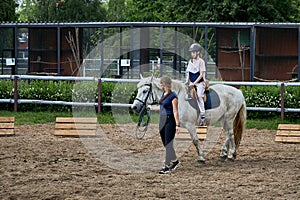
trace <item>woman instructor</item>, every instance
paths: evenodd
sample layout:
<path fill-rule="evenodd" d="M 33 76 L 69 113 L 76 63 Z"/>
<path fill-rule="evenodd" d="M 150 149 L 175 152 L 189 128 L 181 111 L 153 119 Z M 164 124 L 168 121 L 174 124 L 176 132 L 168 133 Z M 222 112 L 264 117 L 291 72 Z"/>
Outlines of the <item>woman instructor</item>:
<path fill-rule="evenodd" d="M 161 139 L 166 151 L 164 167 L 158 172 L 161 174 L 166 174 L 173 170 L 174 170 L 178 167 L 180 163 L 177 158 L 174 148 L 174 140 L 176 132 L 178 132 L 180 124 L 179 125 L 178 105 L 178 101 L 177 94 L 171 90 L 172 80 L 168 77 L 162 77 L 160 83 L 163 90 L 164 91 L 159 102 L 160 108 L 160 118 L 159 127 L 160 135 Z"/>

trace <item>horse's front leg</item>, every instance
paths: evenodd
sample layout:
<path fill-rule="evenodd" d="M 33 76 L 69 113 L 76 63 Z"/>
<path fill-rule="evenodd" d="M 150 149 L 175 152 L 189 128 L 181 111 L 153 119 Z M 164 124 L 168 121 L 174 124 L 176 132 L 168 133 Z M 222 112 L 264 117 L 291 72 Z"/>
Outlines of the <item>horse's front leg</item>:
<path fill-rule="evenodd" d="M 203 152 L 200 146 L 198 138 L 197 139 L 193 139 L 193 143 L 197 149 L 199 158 L 198 162 L 199 161 L 201 163 L 205 163 L 205 160 Z"/>
<path fill-rule="evenodd" d="M 205 160 L 203 152 L 200 146 L 199 140 L 197 134 L 195 125 L 192 125 L 188 128 L 187 128 L 191 136 L 193 143 L 196 148 L 198 153 L 199 159 L 198 161 L 202 163 L 205 163 Z"/>

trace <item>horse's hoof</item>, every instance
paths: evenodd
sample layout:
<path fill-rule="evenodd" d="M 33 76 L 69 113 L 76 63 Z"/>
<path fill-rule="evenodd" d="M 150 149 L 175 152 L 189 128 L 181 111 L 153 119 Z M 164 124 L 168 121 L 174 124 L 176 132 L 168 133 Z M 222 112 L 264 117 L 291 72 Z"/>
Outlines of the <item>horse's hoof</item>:
<path fill-rule="evenodd" d="M 234 158 L 227 158 L 227 160 L 225 161 L 234 162 Z"/>
<path fill-rule="evenodd" d="M 203 164 L 205 164 L 205 160 L 199 159 L 198 158 L 198 163 Z"/>
<path fill-rule="evenodd" d="M 220 157 L 221 161 L 221 162 L 225 162 L 227 158 L 227 156 L 225 155 Z"/>
<path fill-rule="evenodd" d="M 205 162 L 205 160 L 203 156 L 200 156 L 198 160 L 199 163 L 204 164 Z"/>
<path fill-rule="evenodd" d="M 235 152 L 233 155 L 234 160 L 235 158 L 236 160 L 237 155 Z"/>

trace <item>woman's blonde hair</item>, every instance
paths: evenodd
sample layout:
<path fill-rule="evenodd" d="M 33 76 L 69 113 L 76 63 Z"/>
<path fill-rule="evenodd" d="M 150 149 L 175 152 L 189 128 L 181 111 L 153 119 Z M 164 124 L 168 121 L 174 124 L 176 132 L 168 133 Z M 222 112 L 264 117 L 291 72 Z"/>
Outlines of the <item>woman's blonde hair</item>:
<path fill-rule="evenodd" d="M 166 76 L 164 76 L 163 78 L 162 76 L 160 83 L 164 85 L 169 89 L 171 89 L 171 86 L 172 82 L 171 78 L 170 78 Z"/>

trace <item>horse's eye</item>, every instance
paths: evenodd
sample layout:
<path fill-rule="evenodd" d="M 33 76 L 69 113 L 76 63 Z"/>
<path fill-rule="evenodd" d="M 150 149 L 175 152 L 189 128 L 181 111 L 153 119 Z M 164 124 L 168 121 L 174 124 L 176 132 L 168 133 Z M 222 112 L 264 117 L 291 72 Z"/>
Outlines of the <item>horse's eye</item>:
<path fill-rule="evenodd" d="M 147 90 L 143 90 L 144 95 L 146 92 L 147 94 Z"/>

